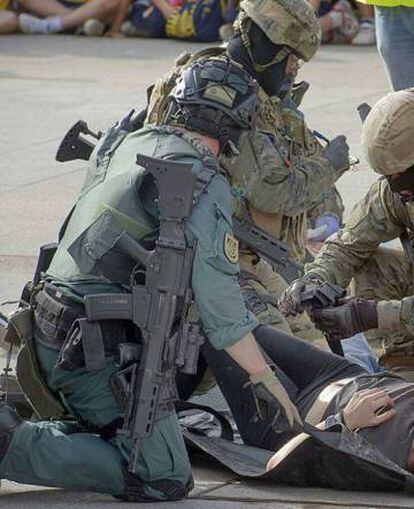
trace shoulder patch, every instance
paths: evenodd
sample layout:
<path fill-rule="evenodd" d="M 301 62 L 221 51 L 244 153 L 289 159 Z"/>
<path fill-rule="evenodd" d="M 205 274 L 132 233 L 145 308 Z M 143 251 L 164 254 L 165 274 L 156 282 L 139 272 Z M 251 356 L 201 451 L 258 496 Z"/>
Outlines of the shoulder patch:
<path fill-rule="evenodd" d="M 224 239 L 224 252 L 227 258 L 230 262 L 234 264 L 238 263 L 239 259 L 239 242 L 231 233 L 226 233 Z"/>

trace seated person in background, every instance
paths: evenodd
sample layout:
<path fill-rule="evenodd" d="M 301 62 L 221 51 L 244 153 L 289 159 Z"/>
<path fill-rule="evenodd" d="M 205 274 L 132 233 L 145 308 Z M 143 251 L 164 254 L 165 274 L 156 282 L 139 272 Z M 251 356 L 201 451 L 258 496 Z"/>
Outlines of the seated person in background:
<path fill-rule="evenodd" d="M 322 32 L 322 43 L 350 43 L 359 31 L 359 21 L 352 6 L 348 0 L 309 0 L 311 5 L 315 10 L 319 19 Z"/>
<path fill-rule="evenodd" d="M 226 17 L 228 13 L 227 5 L 219 0 L 135 0 L 129 12 L 126 22 L 121 29 L 126 35 L 156 38 L 164 37 L 201 42 L 213 42 L 219 40 L 219 28 L 227 21 Z"/>
<path fill-rule="evenodd" d="M 375 27 L 375 20 L 374 9 L 372 5 L 367 5 L 364 3 L 359 3 L 358 1 L 357 6 L 360 18 L 360 22 L 358 34 L 353 38 L 352 43 L 354 45 L 371 45 L 375 44 L 376 40 Z"/>
<path fill-rule="evenodd" d="M 41 34 L 58 33 L 78 29 L 82 30 L 85 35 L 98 36 L 103 35 L 106 25 L 112 22 L 119 0 L 19 0 L 19 5 L 35 15 L 23 13 L 19 17 L 19 25 L 22 32 L 33 34 Z"/>

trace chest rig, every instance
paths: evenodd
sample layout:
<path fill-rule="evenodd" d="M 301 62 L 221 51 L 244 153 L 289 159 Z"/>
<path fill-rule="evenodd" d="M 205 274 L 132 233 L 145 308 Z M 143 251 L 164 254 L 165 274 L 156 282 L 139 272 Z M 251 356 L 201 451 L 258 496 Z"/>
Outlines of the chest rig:
<path fill-rule="evenodd" d="M 300 114 L 284 111 L 280 102 L 268 96 L 261 88 L 259 93 L 260 103 L 260 111 L 258 128 L 273 135 L 276 141 L 278 152 L 287 167 L 290 167 L 297 157 L 303 157 L 307 151 L 304 136 L 306 126 L 300 124 Z M 276 238 L 284 242 L 290 247 L 292 259 L 303 263 L 306 257 L 306 212 L 290 218 L 277 213 L 266 213 L 249 203 L 248 207 L 253 223 Z"/>

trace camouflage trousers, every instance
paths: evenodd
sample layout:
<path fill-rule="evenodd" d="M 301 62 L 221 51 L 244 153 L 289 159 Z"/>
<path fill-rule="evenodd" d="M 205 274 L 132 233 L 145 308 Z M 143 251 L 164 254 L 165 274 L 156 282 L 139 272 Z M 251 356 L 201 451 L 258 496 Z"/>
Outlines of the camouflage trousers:
<path fill-rule="evenodd" d="M 295 317 L 286 317 L 281 314 L 276 305 L 279 298 L 288 285 L 284 279 L 266 262 L 262 260 L 258 260 L 258 256 L 247 254 L 241 254 L 239 262 L 241 269 L 241 277 L 239 278 L 244 300 L 247 308 L 254 313 L 260 323 L 273 326 L 283 331 L 294 335 L 306 340 L 315 341 L 319 340 L 324 343 L 323 334 L 315 328 L 307 313 L 303 313 Z"/>
<path fill-rule="evenodd" d="M 400 250 L 387 248 L 378 248 L 374 254 L 363 265 L 357 272 L 351 285 L 351 293 L 359 297 L 377 300 L 400 300 L 405 297 L 414 295 L 414 281 L 413 268 L 406 258 L 404 252 Z M 376 329 L 364 333 L 368 341 L 379 357 L 382 365 L 397 371 L 395 368 L 409 367 L 414 371 L 414 336 L 402 331 L 392 334 L 385 334 Z"/>

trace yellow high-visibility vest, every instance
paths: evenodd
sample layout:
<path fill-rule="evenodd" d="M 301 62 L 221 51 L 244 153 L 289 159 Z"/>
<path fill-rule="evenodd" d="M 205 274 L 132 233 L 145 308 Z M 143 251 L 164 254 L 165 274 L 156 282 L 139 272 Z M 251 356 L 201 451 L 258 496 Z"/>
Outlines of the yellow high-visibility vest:
<path fill-rule="evenodd" d="M 373 5 L 383 7 L 391 7 L 389 8 L 401 6 L 408 7 L 413 7 L 414 9 L 414 0 L 358 0 L 358 2 L 370 5 Z"/>

